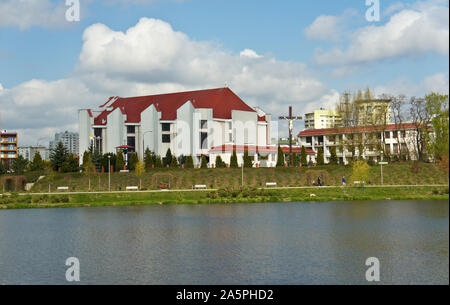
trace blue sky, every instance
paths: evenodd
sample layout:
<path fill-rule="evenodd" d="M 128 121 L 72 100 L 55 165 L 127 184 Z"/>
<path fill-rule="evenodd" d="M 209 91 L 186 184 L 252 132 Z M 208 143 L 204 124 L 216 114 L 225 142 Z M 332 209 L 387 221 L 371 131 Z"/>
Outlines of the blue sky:
<path fill-rule="evenodd" d="M 318 106 L 331 106 L 341 92 L 370 86 L 378 93 L 421 95 L 431 91 L 448 92 L 448 1 L 441 0 L 421 1 L 380 0 L 381 17 L 379 22 L 367 22 L 365 15 L 368 8 L 363 0 L 328 1 L 208 0 L 81 0 L 81 22 L 68 23 L 64 18 L 66 0 L 23 0 L 20 8 L 16 1 L 0 0 L 0 104 L 16 105 L 2 115 L 4 128 L 22 130 L 26 135 L 23 141 L 31 141 L 38 131 L 49 133 L 63 129 L 76 129 L 76 109 L 97 106 L 109 95 L 151 94 L 169 90 L 220 87 L 226 83 L 250 104 L 259 105 L 276 115 L 281 114 L 290 103 L 302 114 Z M 130 34 L 123 40 L 124 46 L 102 51 L 96 41 L 101 40 L 103 35 L 115 35 L 133 28 L 141 32 L 140 41 L 134 41 Z M 137 46 L 148 37 L 152 37 L 143 49 L 148 48 L 149 56 L 171 64 L 163 67 L 147 60 L 134 50 L 128 59 L 110 55 L 124 47 Z M 224 67 L 231 70 L 217 78 L 204 75 L 198 67 L 213 67 L 211 73 L 221 74 Z M 163 36 L 151 35 L 160 28 L 166 30 L 165 25 L 170 26 L 169 36 L 174 35 L 173 41 L 167 42 Z M 45 114 L 42 119 L 30 118 L 38 110 Z M 65 104 L 64 110 L 49 111 L 54 105 Z M 191 64 L 178 63 L 184 57 L 183 47 L 189 50 L 185 60 Z M 165 42 L 175 57 L 169 58 L 164 47 Z M 198 54 L 196 42 L 206 49 Z M 101 30 L 93 24 L 103 24 L 108 31 Z M 91 33 L 88 39 L 83 41 L 83 33 Z M 177 32 L 181 32 L 184 38 L 175 37 Z M 149 22 L 139 22 L 143 17 L 148 18 Z M 247 49 L 254 53 L 240 53 Z M 179 76 L 186 72 L 190 77 Z M 159 45 L 155 50 L 151 44 Z"/>

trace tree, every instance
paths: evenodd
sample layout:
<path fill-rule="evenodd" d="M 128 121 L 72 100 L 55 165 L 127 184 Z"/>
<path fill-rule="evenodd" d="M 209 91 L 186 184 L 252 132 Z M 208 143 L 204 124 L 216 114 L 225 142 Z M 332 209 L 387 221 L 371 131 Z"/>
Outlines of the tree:
<path fill-rule="evenodd" d="M 294 167 L 298 166 L 299 162 L 298 154 L 297 153 L 293 153 L 293 165 Z"/>
<path fill-rule="evenodd" d="M 137 154 L 138 153 L 133 152 L 128 154 L 128 168 L 130 171 L 134 171 L 139 160 Z"/>
<path fill-rule="evenodd" d="M 5 166 L 1 160 L 0 161 L 0 175 L 6 174 L 7 170 Z"/>
<path fill-rule="evenodd" d="M 193 159 L 191 155 L 187 155 L 189 156 L 186 156 L 185 165 L 186 168 L 194 168 Z"/>
<path fill-rule="evenodd" d="M 222 159 L 220 155 L 219 155 L 217 156 L 216 157 L 215 164 L 216 168 L 225 168 L 226 166 L 225 162 Z"/>
<path fill-rule="evenodd" d="M 162 168 L 163 166 L 162 160 L 160 155 L 156 156 L 155 165 L 156 168 Z"/>
<path fill-rule="evenodd" d="M 369 178 L 369 174 L 370 168 L 368 164 L 364 161 L 361 160 L 353 162 L 352 169 L 352 177 L 353 181 L 356 181 L 367 182 Z"/>
<path fill-rule="evenodd" d="M 13 162 L 11 166 L 11 170 L 15 173 L 13 174 L 19 175 L 23 174 L 28 165 L 28 160 L 27 160 L 21 155 L 19 155 Z"/>
<path fill-rule="evenodd" d="M 283 167 L 285 166 L 285 162 L 284 153 L 282 150 L 280 144 L 278 147 L 278 155 L 277 162 L 276 166 L 279 167 Z"/>
<path fill-rule="evenodd" d="M 154 165 L 153 158 L 153 156 L 150 150 L 148 148 L 145 153 L 145 159 L 144 159 L 146 171 L 147 171 L 151 170 Z"/>
<path fill-rule="evenodd" d="M 164 167 L 168 166 L 166 165 L 171 165 L 172 161 L 172 154 L 170 148 L 169 148 L 166 153 L 166 155 L 163 161 L 164 161 Z"/>
<path fill-rule="evenodd" d="M 102 156 L 101 166 L 106 169 L 107 169 L 106 172 L 108 172 L 109 171 L 108 166 L 109 163 L 113 168 L 113 172 L 114 171 L 114 167 L 116 162 L 117 156 L 116 154 L 112 153 L 107 153 Z"/>
<path fill-rule="evenodd" d="M 301 152 L 301 157 L 300 161 L 302 165 L 302 166 L 306 166 L 307 164 L 307 157 L 306 148 L 303 146 L 302 145 Z"/>
<path fill-rule="evenodd" d="M 208 168 L 208 164 L 207 159 L 205 155 L 202 155 L 201 158 L 201 168 Z"/>
<path fill-rule="evenodd" d="M 178 160 L 176 156 L 172 156 L 172 158 L 171 162 L 170 167 L 174 168 L 178 168 L 179 164 L 178 165 Z"/>
<path fill-rule="evenodd" d="M 252 157 L 249 156 L 248 150 L 245 150 L 244 153 L 243 162 L 244 160 L 244 167 L 249 168 L 253 167 L 253 162 Z"/>
<path fill-rule="evenodd" d="M 79 171 L 79 160 L 77 156 L 73 154 L 69 154 L 66 158 L 65 162 L 63 164 L 62 168 L 62 172 L 68 173 L 69 172 L 75 172 Z"/>
<path fill-rule="evenodd" d="M 142 186 L 142 180 L 141 178 L 142 176 L 145 172 L 145 163 L 140 159 L 139 159 L 136 164 L 135 167 L 135 173 L 138 178 L 139 178 L 139 187 L 141 190 Z"/>
<path fill-rule="evenodd" d="M 119 171 L 123 169 L 124 169 L 125 164 L 123 151 L 121 150 L 119 150 L 117 154 L 117 156 L 115 164 L 115 168 L 118 172 Z"/>
<path fill-rule="evenodd" d="M 415 155 L 418 160 L 427 161 L 426 153 L 428 145 L 427 141 L 429 138 L 429 127 L 431 123 L 432 119 L 432 115 L 429 110 L 427 104 L 428 104 L 426 100 L 421 98 L 416 98 L 412 97 L 410 103 L 410 114 L 411 120 L 415 130 L 414 135 L 413 147 Z"/>
<path fill-rule="evenodd" d="M 336 147 L 334 146 L 333 145 L 330 149 L 330 164 L 336 164 L 334 165 L 338 164 L 338 160 L 336 151 Z"/>
<path fill-rule="evenodd" d="M 43 161 L 39 152 L 40 151 L 36 152 L 33 158 L 33 160 L 30 164 L 30 170 L 33 171 L 40 171 L 44 170 L 45 166 L 44 161 Z"/>
<path fill-rule="evenodd" d="M 321 147 L 318 148 L 317 157 L 317 164 L 319 165 L 323 165 L 325 164 L 324 159 L 324 155 L 323 148 Z"/>
<path fill-rule="evenodd" d="M 230 167 L 233 168 L 238 168 L 238 163 L 236 151 L 234 148 L 233 151 L 232 155 L 230 159 Z"/>
<path fill-rule="evenodd" d="M 64 146 L 62 142 L 58 142 L 57 146 L 51 151 L 50 155 L 50 159 L 52 166 L 53 170 L 58 171 L 62 170 L 62 167 L 68 155 L 68 151 L 67 150 Z"/>
<path fill-rule="evenodd" d="M 431 125 L 432 123 L 434 134 L 426 132 L 428 149 L 432 154 L 435 161 L 441 161 L 444 157 L 448 159 L 449 155 L 449 102 L 448 95 L 443 95 L 432 93 L 425 97 L 427 110 L 431 115 L 432 118 Z"/>
<path fill-rule="evenodd" d="M 82 165 L 84 174 L 87 176 L 88 180 L 89 192 L 91 188 L 91 174 L 94 170 L 95 167 L 91 160 L 89 152 L 85 152 L 83 155 L 83 163 Z"/>

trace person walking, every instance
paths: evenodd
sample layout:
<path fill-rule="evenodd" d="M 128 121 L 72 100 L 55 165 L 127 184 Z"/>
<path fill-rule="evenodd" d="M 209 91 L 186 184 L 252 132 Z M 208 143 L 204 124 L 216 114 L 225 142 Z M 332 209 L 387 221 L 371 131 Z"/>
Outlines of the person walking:
<path fill-rule="evenodd" d="M 342 186 L 346 186 L 346 179 L 344 175 L 342 178 Z"/>
<path fill-rule="evenodd" d="M 321 186 L 321 184 L 322 186 L 320 177 L 319 175 L 317 182 L 318 180 L 318 186 Z"/>

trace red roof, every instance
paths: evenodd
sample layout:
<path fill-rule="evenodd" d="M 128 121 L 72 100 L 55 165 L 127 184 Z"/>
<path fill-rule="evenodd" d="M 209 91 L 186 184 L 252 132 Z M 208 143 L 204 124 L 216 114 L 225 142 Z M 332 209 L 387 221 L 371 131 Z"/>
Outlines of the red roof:
<path fill-rule="evenodd" d="M 258 121 L 261 122 L 266 122 L 266 116 L 258 116 Z"/>
<path fill-rule="evenodd" d="M 95 118 L 94 125 L 104 125 L 109 114 L 119 107 L 123 113 L 127 115 L 127 119 L 126 123 L 139 123 L 141 119 L 141 112 L 153 104 L 157 111 L 161 113 L 161 120 L 176 120 L 177 116 L 177 109 L 183 105 L 188 101 L 192 102 L 194 108 L 213 108 L 213 118 L 230 119 L 232 110 L 255 112 L 255 110 L 250 107 L 244 102 L 233 92 L 228 88 L 213 89 L 165 94 L 136 97 L 122 98 L 118 98 Z M 100 107 L 105 107 L 114 97 L 110 97 L 106 103 Z"/>
<path fill-rule="evenodd" d="M 386 131 L 399 130 L 412 129 L 416 129 L 416 126 L 412 123 L 404 123 L 402 124 L 391 124 L 384 126 L 377 126 L 355 127 L 343 127 L 339 128 L 317 129 L 308 129 L 300 132 L 297 136 L 311 136 L 322 135 L 333 134 L 354 133 L 365 132 L 376 131 L 380 131 L 384 130 Z"/>

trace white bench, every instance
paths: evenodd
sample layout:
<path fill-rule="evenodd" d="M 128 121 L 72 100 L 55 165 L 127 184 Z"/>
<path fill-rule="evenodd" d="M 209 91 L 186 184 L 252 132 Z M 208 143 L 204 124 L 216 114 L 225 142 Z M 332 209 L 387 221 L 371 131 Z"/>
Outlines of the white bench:
<path fill-rule="evenodd" d="M 266 185 L 266 187 L 275 186 L 277 186 L 277 183 L 275 182 L 267 182 Z"/>
<path fill-rule="evenodd" d="M 129 170 L 120 170 L 120 173 L 129 173 Z"/>
<path fill-rule="evenodd" d="M 61 186 L 63 187 L 57 187 L 57 190 L 69 190 L 69 187 L 65 186 Z"/>
<path fill-rule="evenodd" d="M 208 187 L 205 185 L 196 185 L 195 184 L 194 189 L 205 189 Z"/>
<path fill-rule="evenodd" d="M 138 186 L 127 186 L 126 189 L 127 191 L 132 190 L 136 190 L 137 191 L 139 189 Z"/>

